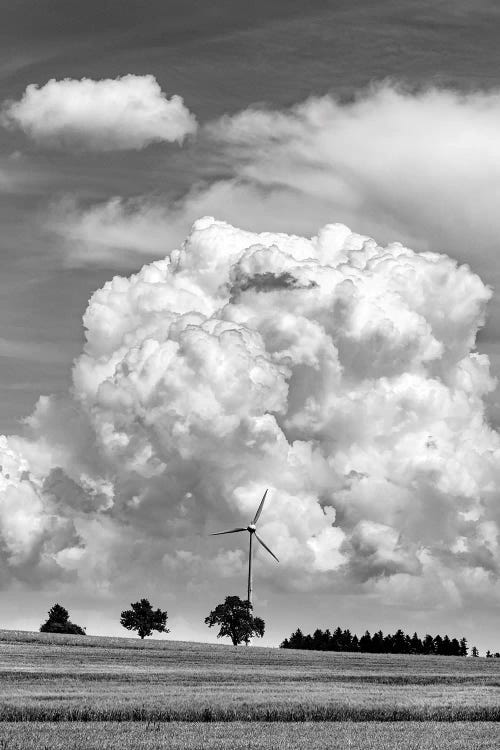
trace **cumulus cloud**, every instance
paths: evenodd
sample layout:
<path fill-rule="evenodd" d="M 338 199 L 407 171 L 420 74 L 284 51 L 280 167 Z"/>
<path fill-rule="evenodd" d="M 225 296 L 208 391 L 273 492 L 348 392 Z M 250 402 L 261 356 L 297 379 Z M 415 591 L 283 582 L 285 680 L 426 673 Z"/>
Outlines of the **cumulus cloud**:
<path fill-rule="evenodd" d="M 116 277 L 91 297 L 85 317 L 86 345 L 74 367 L 71 397 L 41 400 L 23 436 L 4 438 L 3 449 L 10 463 L 0 499 L 5 567 L 9 575 L 26 575 L 27 560 L 37 569 L 51 563 L 54 575 L 74 575 L 93 589 L 143 579 L 197 586 L 214 577 L 241 573 L 242 559 L 234 539 L 205 541 L 207 531 L 251 517 L 264 487 L 270 487 L 270 501 L 262 518 L 262 533 L 280 559 L 279 569 L 256 563 L 277 588 L 300 590 L 350 585 L 362 591 L 370 584 L 383 592 L 387 581 L 423 596 L 422 582 L 436 575 L 454 602 L 471 589 L 473 580 L 497 580 L 500 560 L 496 495 L 500 470 L 500 437 L 485 420 L 484 397 L 494 386 L 487 357 L 476 352 L 475 343 L 491 293 L 476 274 L 443 254 L 417 253 L 397 242 L 384 247 L 338 223 L 326 225 L 310 238 L 289 234 L 249 232 L 207 217 L 196 222 L 185 242 L 164 259 L 151 263 L 129 278 Z M 16 513 L 29 520 L 18 524 Z"/>
<path fill-rule="evenodd" d="M 196 120 L 185 106 L 181 97 L 176 95 L 167 98 L 153 75 L 126 75 L 115 79 L 92 80 L 87 78 L 77 79 L 50 80 L 43 86 L 30 84 L 19 101 L 5 102 L 1 120 L 6 127 L 16 126 L 20 128 L 40 145 L 55 148 L 78 149 L 102 152 L 131 149 L 139 150 L 154 142 L 181 142 L 186 136 L 196 131 Z"/>
<path fill-rule="evenodd" d="M 0 579 L 3 585 L 8 584 L 13 576 L 33 582 L 49 576 L 64 576 L 68 572 L 57 564 L 57 555 L 63 551 L 68 556 L 77 549 L 80 541 L 73 523 L 67 511 L 58 512 L 49 495 L 43 492 L 40 481 L 31 474 L 28 462 L 9 442 L 5 436 L 0 436 L 0 488 L 1 568 Z"/>

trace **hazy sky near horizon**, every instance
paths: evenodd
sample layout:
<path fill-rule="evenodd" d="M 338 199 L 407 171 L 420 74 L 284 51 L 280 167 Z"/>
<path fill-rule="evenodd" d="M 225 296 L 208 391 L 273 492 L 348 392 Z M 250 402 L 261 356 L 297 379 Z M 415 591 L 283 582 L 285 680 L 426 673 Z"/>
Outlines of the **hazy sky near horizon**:
<path fill-rule="evenodd" d="M 299 0 L 102 2 L 0 0 L 0 320 L 2 476 L 0 507 L 2 626 L 36 628 L 57 599 L 91 632 L 119 633 L 118 612 L 144 594 L 170 610 L 173 638 L 210 638 L 202 619 L 225 594 L 245 591 L 245 559 L 239 538 L 207 539 L 210 530 L 246 519 L 267 485 L 271 490 L 261 533 L 282 560 L 279 567 L 259 553 L 256 564 L 256 606 L 268 624 L 268 642 L 276 643 L 294 627 L 407 628 L 469 637 L 481 647 L 500 648 L 495 640 L 499 613 L 500 407 L 494 380 L 500 372 L 498 236 L 500 232 L 500 52 L 497 44 L 500 10 L 494 0 L 416 1 Z M 400 252 L 394 241 L 412 250 L 447 255 L 469 270 L 438 257 Z M 172 266 L 162 265 L 140 268 L 168 256 Z M 220 222 L 191 225 L 207 214 Z M 338 222 L 352 231 L 323 229 Z M 170 254 L 190 236 L 184 253 Z M 246 252 L 257 243 L 272 250 Z M 247 233 L 283 233 L 259 238 Z"/>

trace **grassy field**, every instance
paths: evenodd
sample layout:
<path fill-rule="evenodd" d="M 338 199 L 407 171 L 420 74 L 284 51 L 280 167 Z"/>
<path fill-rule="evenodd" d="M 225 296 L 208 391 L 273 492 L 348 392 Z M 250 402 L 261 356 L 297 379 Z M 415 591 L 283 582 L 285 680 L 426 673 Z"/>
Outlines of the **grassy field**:
<path fill-rule="evenodd" d="M 194 750 L 305 750 L 431 750 L 497 750 L 499 745 L 499 725 L 490 723 L 437 723 L 431 722 L 381 723 L 278 723 L 190 723 L 144 724 L 139 722 L 129 723 L 34 723 L 0 724 L 0 749 L 5 750 L 101 750 Z"/>
<path fill-rule="evenodd" d="M 496 659 L 328 653 L 162 641 L 86 637 L 0 631 L 0 720 L 4 722 L 20 721 L 135 722 L 196 721 L 205 723 L 221 721 L 265 722 L 330 721 L 388 722 L 405 721 L 500 721 L 500 660 Z"/>

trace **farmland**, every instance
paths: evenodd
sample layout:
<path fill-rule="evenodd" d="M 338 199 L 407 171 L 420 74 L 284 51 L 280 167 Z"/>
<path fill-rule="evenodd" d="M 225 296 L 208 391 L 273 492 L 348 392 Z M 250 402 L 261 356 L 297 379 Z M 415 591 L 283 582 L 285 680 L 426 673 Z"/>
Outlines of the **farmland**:
<path fill-rule="evenodd" d="M 403 723 L 347 722 L 264 723 L 195 723 L 175 722 L 159 724 L 149 724 L 140 722 L 102 723 L 40 723 L 35 722 L 28 724 L 0 724 L 0 747 L 4 750 L 94 750 L 204 750 L 326 750 L 455 750 L 498 750 L 499 725 L 488 723 L 407 722 Z"/>
<path fill-rule="evenodd" d="M 447 747 L 435 738 L 449 737 L 449 747 L 492 748 L 498 745 L 500 710 L 500 660 L 451 657 L 351 654 L 272 649 L 121 638 L 101 638 L 0 631 L 0 748 L 57 747 L 62 731 L 72 747 L 113 747 L 121 733 L 120 746 L 189 748 L 196 747 L 296 747 L 307 745 L 311 747 Z"/>

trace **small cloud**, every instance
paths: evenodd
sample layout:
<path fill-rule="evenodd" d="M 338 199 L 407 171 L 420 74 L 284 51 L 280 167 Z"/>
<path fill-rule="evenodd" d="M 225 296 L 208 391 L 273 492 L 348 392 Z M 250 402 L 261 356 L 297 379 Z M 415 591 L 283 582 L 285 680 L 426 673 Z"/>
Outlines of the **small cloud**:
<path fill-rule="evenodd" d="M 6 127 L 18 127 L 40 145 L 52 148 L 86 150 L 98 152 L 121 150 L 139 150 L 154 142 L 181 142 L 188 135 L 196 131 L 196 119 L 185 106 L 182 97 L 175 95 L 168 99 L 153 75 L 127 75 L 113 79 L 94 80 L 86 78 L 79 80 L 66 78 L 62 80 L 51 79 L 41 87 L 35 84 L 28 85 L 20 101 L 5 101 L 1 122 Z"/>

